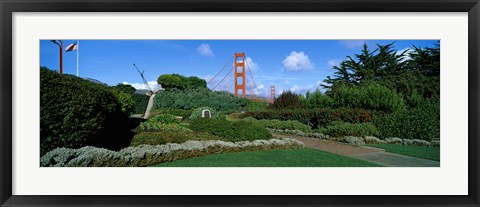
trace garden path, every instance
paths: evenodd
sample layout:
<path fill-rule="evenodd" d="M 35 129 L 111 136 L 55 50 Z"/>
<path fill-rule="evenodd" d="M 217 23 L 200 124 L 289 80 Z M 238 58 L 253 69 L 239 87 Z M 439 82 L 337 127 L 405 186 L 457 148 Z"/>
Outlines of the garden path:
<path fill-rule="evenodd" d="M 274 138 L 278 138 L 282 137 L 295 139 L 300 141 L 304 143 L 307 148 L 319 149 L 320 150 L 336 154 L 347 156 L 374 163 L 389 167 L 439 167 L 440 163 L 436 161 L 418 158 L 402 155 L 386 152 L 382 149 L 363 146 L 356 146 L 327 140 L 323 140 L 314 138 L 310 138 L 286 134 L 272 133 Z"/>
<path fill-rule="evenodd" d="M 156 94 L 152 94 L 150 98 L 149 99 L 149 100 L 146 111 L 144 117 L 146 119 L 150 116 L 150 112 L 153 106 L 154 100 L 154 98 Z"/>

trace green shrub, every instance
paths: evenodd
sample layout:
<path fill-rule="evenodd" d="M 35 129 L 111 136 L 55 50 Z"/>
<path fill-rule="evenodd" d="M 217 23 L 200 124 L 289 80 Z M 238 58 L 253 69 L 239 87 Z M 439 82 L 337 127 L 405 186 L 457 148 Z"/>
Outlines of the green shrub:
<path fill-rule="evenodd" d="M 169 130 L 163 130 L 165 131 L 147 132 L 141 132 L 135 135 L 130 144 L 130 146 L 136 146 L 144 144 L 151 145 L 159 145 L 169 143 L 182 143 L 189 140 L 196 140 L 200 141 L 205 140 L 223 140 L 221 137 L 215 136 L 205 132 L 191 132 L 193 131 L 179 133 L 175 131 Z"/>
<path fill-rule="evenodd" d="M 143 122 L 139 126 L 141 130 L 156 131 L 173 131 L 179 133 L 181 133 L 191 131 L 189 128 L 182 126 L 178 124 L 168 124 L 149 122 Z"/>
<path fill-rule="evenodd" d="M 135 108 L 135 103 L 133 99 L 132 95 L 125 93 L 113 88 L 111 88 L 111 92 L 116 96 L 118 100 L 121 105 L 121 109 L 124 113 L 129 114 L 129 115 L 133 113 Z"/>
<path fill-rule="evenodd" d="M 333 100 L 333 107 L 338 108 L 342 107 L 349 108 L 361 108 L 369 110 L 373 110 L 389 112 L 405 109 L 405 104 L 403 99 L 395 91 L 391 90 L 386 87 L 376 83 L 359 86 L 346 86 L 339 87 L 332 91 L 331 96 Z"/>
<path fill-rule="evenodd" d="M 247 111 L 255 111 L 264 110 L 268 109 L 269 105 L 268 103 L 255 101 L 249 100 L 247 101 L 247 105 L 246 107 Z"/>
<path fill-rule="evenodd" d="M 179 121 L 174 115 L 168 114 L 160 114 L 153 117 L 151 118 L 146 121 L 146 122 L 153 123 L 170 124 L 179 123 Z"/>
<path fill-rule="evenodd" d="M 322 93 L 321 91 L 317 89 L 316 91 L 312 92 L 307 91 L 306 95 L 305 106 L 305 107 L 310 109 L 325 108 L 329 108 L 333 107 L 334 101 L 331 97 L 327 95 Z"/>
<path fill-rule="evenodd" d="M 189 120 L 192 120 L 202 118 L 202 111 L 208 109 L 210 112 L 211 118 L 214 119 L 219 119 L 221 118 L 217 112 L 211 108 L 209 107 L 199 107 L 192 111 L 191 115 L 189 116 Z"/>
<path fill-rule="evenodd" d="M 120 83 L 112 87 L 113 88 L 121 92 L 128 94 L 132 94 L 137 90 L 134 87 L 128 84 L 126 84 Z"/>
<path fill-rule="evenodd" d="M 258 119 L 267 119 L 290 120 L 295 120 L 307 125 L 312 126 L 312 128 L 325 127 L 334 121 L 340 121 L 354 123 L 358 123 L 371 122 L 376 115 L 383 114 L 379 112 L 361 109 L 350 109 L 346 108 L 332 109 L 324 108 L 326 109 L 307 109 L 285 110 L 267 110 L 263 111 L 247 112 L 242 114 L 241 118 L 252 117 Z"/>
<path fill-rule="evenodd" d="M 397 137 L 407 139 L 419 139 L 429 141 L 440 136 L 440 106 L 439 102 L 427 102 L 420 104 L 416 107 L 411 109 L 398 111 L 375 118 L 375 124 L 380 131 L 383 138 L 392 137 Z"/>
<path fill-rule="evenodd" d="M 173 89 L 177 89 L 184 90 L 182 89 L 202 88 L 207 88 L 206 80 L 193 76 L 188 77 L 177 74 L 165 74 L 158 77 L 157 82 L 158 84 L 162 85 L 162 87 L 168 90 Z"/>
<path fill-rule="evenodd" d="M 143 94 L 138 94 L 134 93 L 132 96 L 135 104 L 133 105 L 135 106 L 134 111 L 135 114 L 144 114 L 146 111 L 149 99 L 149 98 L 147 95 Z"/>
<path fill-rule="evenodd" d="M 318 130 L 320 133 L 327 134 L 334 137 L 352 136 L 356 136 L 360 137 L 365 136 L 379 136 L 380 133 L 373 123 L 369 122 L 365 123 L 356 123 L 356 124 L 341 122 L 333 122 L 332 124 L 327 126 L 326 128 L 322 128 Z"/>
<path fill-rule="evenodd" d="M 285 91 L 287 92 L 284 92 L 277 97 L 275 98 L 274 102 L 271 106 L 272 109 L 278 109 L 276 110 L 287 109 L 298 109 L 303 108 L 303 103 L 301 99 L 302 96 L 300 94 L 296 94 L 290 91 Z"/>
<path fill-rule="evenodd" d="M 78 148 L 89 145 L 112 149 L 116 150 L 120 148 L 128 145 L 130 133 L 128 130 L 128 116 L 122 112 L 122 105 L 109 87 L 91 82 L 71 75 L 63 74 L 63 75 L 43 67 L 40 70 L 40 147 L 41 155 L 58 147 Z"/>
<path fill-rule="evenodd" d="M 293 130 L 299 130 L 303 132 L 309 132 L 311 131 L 311 127 L 307 125 L 301 123 L 297 121 L 291 120 L 284 121 L 278 120 L 257 120 L 251 117 L 249 117 L 242 120 L 252 123 L 257 126 L 264 128 L 286 130 L 284 129 Z"/>
<path fill-rule="evenodd" d="M 179 116 L 183 118 L 184 119 L 188 118 L 192 113 L 192 110 L 175 109 L 164 109 L 160 110 L 161 113 L 170 114 L 171 114 L 175 116 Z"/>
<path fill-rule="evenodd" d="M 207 106 L 212 108 L 217 111 L 225 111 L 234 110 L 238 112 L 241 107 L 246 105 L 247 100 L 243 98 L 236 97 L 228 92 L 222 91 L 217 91 L 213 92 L 208 89 L 204 88 L 195 88 L 197 89 L 176 90 L 174 89 L 162 92 L 157 94 L 154 99 L 154 104 L 152 110 L 156 111 L 160 111 L 166 109 L 176 109 L 191 110 L 200 107 Z"/>
<path fill-rule="evenodd" d="M 235 142 L 238 141 L 249 141 L 263 139 L 269 139 L 273 137 L 270 132 L 264 128 L 256 126 L 251 123 L 244 121 L 230 121 L 215 119 L 196 119 L 190 122 L 190 129 L 197 131 L 202 131 L 207 132 L 211 134 L 225 138 L 226 140 Z"/>

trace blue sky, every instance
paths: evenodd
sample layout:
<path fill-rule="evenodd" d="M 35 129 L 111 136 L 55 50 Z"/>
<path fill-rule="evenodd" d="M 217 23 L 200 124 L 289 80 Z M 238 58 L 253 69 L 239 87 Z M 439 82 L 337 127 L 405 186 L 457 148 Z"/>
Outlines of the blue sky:
<path fill-rule="evenodd" d="M 208 81 L 232 58 L 235 52 L 244 52 L 254 77 L 257 87 L 255 88 L 249 74 L 247 74 L 247 94 L 258 93 L 263 96 L 268 96 L 270 92 L 270 86 L 275 84 L 278 95 L 281 91 L 288 90 L 304 94 L 307 90 L 315 90 L 326 77 L 333 74 L 332 66 L 337 65 L 349 55 L 359 54 L 364 42 L 372 49 L 376 48 L 376 44 L 387 44 L 395 41 L 395 48 L 399 51 L 414 47 L 433 47 L 437 41 L 433 40 L 79 40 L 79 76 L 96 79 L 109 85 L 115 85 L 119 83 L 127 83 L 139 89 L 144 88 L 141 78 L 133 66 L 134 62 L 140 69 L 145 71 L 145 77 L 154 88 L 158 75 L 176 73 L 188 76 L 197 76 Z M 59 47 L 48 40 L 40 40 L 40 64 L 56 71 L 59 67 Z M 76 75 L 76 51 L 64 53 L 64 73 Z M 233 72 L 215 89 L 233 92 Z M 233 62 L 209 85 L 209 89 L 215 86 L 228 72 L 233 66 Z M 77 40 L 63 40 L 64 48 Z"/>

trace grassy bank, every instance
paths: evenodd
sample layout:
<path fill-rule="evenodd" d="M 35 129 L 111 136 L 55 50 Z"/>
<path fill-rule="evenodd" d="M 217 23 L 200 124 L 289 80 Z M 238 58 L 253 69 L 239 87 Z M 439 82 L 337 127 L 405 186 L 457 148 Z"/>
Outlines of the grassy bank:
<path fill-rule="evenodd" d="M 277 150 L 265 151 L 218 154 L 166 163 L 155 165 L 155 167 L 378 167 L 379 165 L 352 158 L 312 149 L 300 149 L 298 150 Z"/>
<path fill-rule="evenodd" d="M 386 152 L 394 153 L 399 154 L 426 159 L 437 161 L 440 161 L 440 148 L 438 147 L 432 147 L 414 146 L 398 145 L 388 144 L 380 145 L 368 145 L 372 147 L 385 149 Z"/>

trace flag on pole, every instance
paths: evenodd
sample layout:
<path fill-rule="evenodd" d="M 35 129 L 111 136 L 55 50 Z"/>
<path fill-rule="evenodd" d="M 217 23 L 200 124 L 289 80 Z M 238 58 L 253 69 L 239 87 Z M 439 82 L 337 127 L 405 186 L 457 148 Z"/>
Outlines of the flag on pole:
<path fill-rule="evenodd" d="M 66 52 L 68 52 L 73 51 L 78 49 L 78 46 L 76 41 L 75 43 L 71 44 L 66 47 Z"/>

